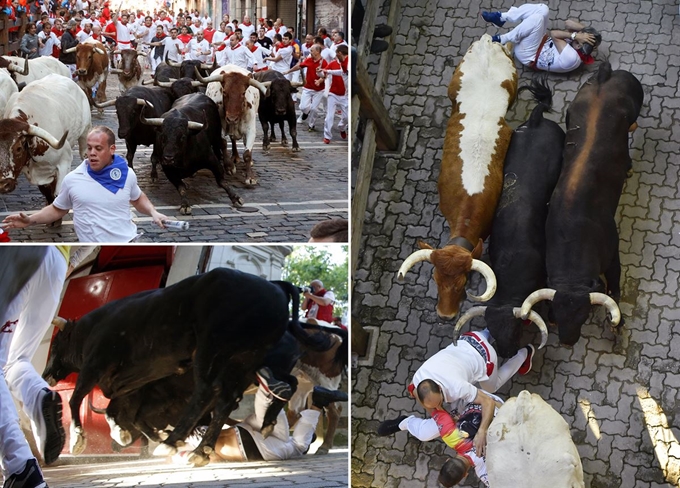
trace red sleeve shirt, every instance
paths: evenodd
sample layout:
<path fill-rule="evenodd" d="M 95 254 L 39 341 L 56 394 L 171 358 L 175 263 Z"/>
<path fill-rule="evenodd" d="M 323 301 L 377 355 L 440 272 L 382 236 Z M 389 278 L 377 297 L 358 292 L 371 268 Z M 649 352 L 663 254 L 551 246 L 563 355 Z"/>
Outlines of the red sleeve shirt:
<path fill-rule="evenodd" d="M 324 88 L 324 83 L 320 83 L 320 84 L 316 86 L 315 81 L 320 78 L 317 76 L 316 69 L 321 67 L 322 60 L 320 59 L 316 62 L 310 57 L 304 59 L 300 64 L 301 67 L 306 67 L 306 78 L 304 88 L 316 91 L 322 91 Z"/>
<path fill-rule="evenodd" d="M 346 92 L 344 81 L 342 76 L 333 75 L 330 90 L 330 92 L 338 96 L 344 96 Z M 339 62 L 335 58 L 331 63 L 327 63 L 324 59 L 322 68 L 330 70 L 341 70 L 342 68 Z"/>

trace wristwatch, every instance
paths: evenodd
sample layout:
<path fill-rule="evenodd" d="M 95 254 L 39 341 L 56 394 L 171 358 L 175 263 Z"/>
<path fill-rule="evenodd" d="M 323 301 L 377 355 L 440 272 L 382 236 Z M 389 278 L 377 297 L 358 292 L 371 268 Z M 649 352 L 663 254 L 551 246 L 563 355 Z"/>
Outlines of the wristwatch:
<path fill-rule="evenodd" d="M 571 38 L 573 42 L 574 41 L 576 37 L 577 33 L 578 32 L 574 32 L 571 34 Z"/>

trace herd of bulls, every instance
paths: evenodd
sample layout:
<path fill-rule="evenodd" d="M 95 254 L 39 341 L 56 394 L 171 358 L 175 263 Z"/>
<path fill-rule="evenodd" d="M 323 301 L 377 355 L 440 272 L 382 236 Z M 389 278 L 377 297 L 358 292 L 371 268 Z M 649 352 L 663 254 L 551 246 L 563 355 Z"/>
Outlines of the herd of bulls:
<path fill-rule="evenodd" d="M 634 129 L 645 96 L 640 82 L 628 71 L 613 70 L 607 61 L 581 88 L 566 112 L 566 134 L 559 125 L 542 117 L 551 107 L 552 93 L 545 83 L 536 81 L 529 88 L 538 102 L 530 117 L 513 132 L 506 124 L 504 116 L 517 94 L 517 74 L 512 59 L 506 49 L 486 35 L 472 45 L 455 72 L 448 89 L 453 108 L 446 134 L 439 185 L 440 207 L 451 229 L 451 238 L 441 250 L 425 245 L 406 259 L 399 271 L 400 278 L 418 261 L 431 261 L 438 290 L 437 313 L 444 318 L 454 318 L 458 313 L 469 271 L 479 270 L 486 279 L 486 292 L 480 297 L 468 295 L 472 301 L 489 301 L 488 306 L 477 306 L 464 313 L 455 326 L 454 341 L 465 323 L 473 317 L 483 315 L 501 356 L 512 357 L 519 349 L 523 318 L 533 321 L 542 331 L 542 347 L 549 337 L 543 318 L 532 308 L 543 299 L 551 302 L 548 318 L 557 325 L 560 343 L 569 346 L 576 344 L 593 305 L 605 305 L 614 331 L 624 324 L 617 304 L 620 298 L 620 267 L 615 214 L 624 183 L 633 165 L 628 151 L 628 133 Z M 483 240 L 490 236 L 491 268 L 480 260 Z"/>
<path fill-rule="evenodd" d="M 76 385 L 69 403 L 71 415 L 70 452 L 77 455 L 85 449 L 86 439 L 80 415 L 80 406 L 86 395 L 97 385 L 110 400 L 106 413 L 113 439 L 122 445 L 128 445 L 142 435 L 160 443 L 157 453 L 174 453 L 197 425 L 210 425 L 201 443 L 187 460 L 196 467 L 207 464 L 223 425 L 250 386 L 257 383 L 255 372 L 263 366 L 268 366 L 276 378 L 290 384 L 295 392 L 298 383 L 293 371 L 298 366 L 310 377 L 310 371 L 327 376 L 337 374 L 338 380 L 331 380 L 336 388 L 348 357 L 346 332 L 338 328 L 306 329 L 298 322 L 299 290 L 289 282 L 265 280 L 256 276 L 229 269 L 218 268 L 208 273 L 190 277 L 170 287 L 140 293 L 108 303 L 75 321 L 54 320 L 59 330 L 53 339 L 48 362 L 42 376 L 52 385 L 73 372 L 79 373 Z M 262 432 L 266 437 L 284 403 L 276 400 L 265 416 Z M 292 320 L 289 313 L 289 304 L 292 300 Z"/>
<path fill-rule="evenodd" d="M 282 144 L 287 147 L 287 140 L 283 133 L 283 123 L 288 120 L 293 150 L 298 151 L 295 108 L 290 95 L 297 89 L 279 73 L 272 72 L 255 78 L 248 71 L 232 65 L 218 67 L 192 61 L 160 63 L 154 75 L 153 86 L 143 86 L 137 50 L 124 50 L 113 54 L 121 58 L 116 69 L 108 70 L 109 60 L 103 45 L 91 39 L 75 46 L 77 83 L 61 80 L 71 78 L 69 68 L 52 57 L 42 57 L 32 60 L 0 56 L 0 194 L 15 190 L 17 177 L 23 173 L 31 183 L 38 186 L 48 203 L 52 202 L 71 166 L 72 150 L 77 141 L 81 157 L 85 157 L 87 135 L 92 125 L 90 106 L 95 105 L 101 114 L 106 106 L 115 105 L 118 121 L 118 136 L 126 141 L 128 166 L 132 167 L 137 145 L 153 146 L 151 178 L 156 180 L 158 163 L 181 197 L 180 214 L 191 214 L 191 207 L 186 197 L 187 188 L 182 180 L 205 168 L 212 172 L 218 185 L 225 190 L 233 205 L 240 208 L 244 202 L 227 182 L 226 176 L 235 174 L 240 158 L 236 145 L 239 140 L 244 142 L 245 185 L 256 185 L 258 181 L 253 166 L 252 156 L 258 114 L 264 133 L 263 149 L 269 150 L 269 125 L 274 136 L 274 124 L 280 124 Z M 106 100 L 106 85 L 108 73 L 118 74 L 122 94 L 114 100 Z M 231 156 L 228 150 L 227 137 L 231 140 Z"/>

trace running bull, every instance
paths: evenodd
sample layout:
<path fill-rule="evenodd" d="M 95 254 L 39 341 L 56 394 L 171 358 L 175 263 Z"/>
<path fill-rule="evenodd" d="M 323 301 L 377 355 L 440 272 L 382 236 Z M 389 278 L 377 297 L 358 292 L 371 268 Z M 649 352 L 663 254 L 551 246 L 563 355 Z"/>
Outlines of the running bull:
<path fill-rule="evenodd" d="M 580 339 L 581 328 L 587 319 L 592 305 L 605 305 L 612 326 L 623 325 L 618 304 L 620 297 L 620 268 L 618 236 L 615 215 L 625 179 L 632 166 L 628 145 L 628 133 L 634 129 L 643 102 L 644 94 L 640 83 L 631 73 L 622 70 L 612 71 L 611 65 L 606 62 L 601 64 L 599 70 L 582 86 L 567 112 L 567 132 L 562 171 L 551 200 L 546 226 L 547 247 L 546 258 L 548 288 L 540 289 L 528 296 L 522 306 L 522 316 L 527 317 L 533 305 L 542 300 L 551 300 L 553 317 L 557 323 L 560 343 L 572 346 Z M 606 288 L 600 278 L 602 273 L 606 280 Z"/>
<path fill-rule="evenodd" d="M 493 43 L 490 35 L 485 35 L 478 41 L 474 42 L 455 71 L 448 88 L 448 94 L 453 104 L 451 117 L 447 127 L 438 186 L 441 210 L 450 227 L 451 238 L 443 249 L 435 249 L 424 243 L 419 244 L 422 249 L 410 255 L 400 267 L 398 278 L 402 278 L 415 263 L 429 260 L 434 266 L 434 278 L 438 288 L 437 314 L 444 318 L 452 318 L 458 313 L 468 274 L 472 269 L 481 273 L 486 278 L 486 291 L 480 296 L 467 295 L 471 300 L 488 301 L 494 294 L 496 287 L 495 277 L 490 267 L 478 259 L 482 252 L 482 242 L 489 235 L 494 212 L 501 193 L 503 181 L 503 162 L 513 131 L 507 124 L 504 117 L 517 92 L 517 75 L 511 53 L 498 43 Z"/>

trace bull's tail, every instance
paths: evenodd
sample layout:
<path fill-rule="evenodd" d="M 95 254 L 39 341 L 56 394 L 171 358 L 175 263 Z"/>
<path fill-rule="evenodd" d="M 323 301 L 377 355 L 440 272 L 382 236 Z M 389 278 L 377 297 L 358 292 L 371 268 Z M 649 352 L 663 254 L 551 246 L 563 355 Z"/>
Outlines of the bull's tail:
<path fill-rule="evenodd" d="M 309 334 L 302 328 L 299 322 L 299 289 L 294 285 L 285 281 L 272 281 L 280 287 L 292 302 L 292 317 L 288 325 L 288 329 L 295 338 L 304 346 L 316 351 L 327 351 L 333 344 L 329 337 L 324 334 Z"/>
<path fill-rule="evenodd" d="M 529 126 L 535 126 L 542 121 L 544 113 L 551 111 L 552 105 L 553 92 L 548 85 L 547 80 L 547 75 L 541 75 L 543 76 L 533 78 L 530 85 L 525 85 L 520 88 L 519 92 L 526 90 L 530 92 L 537 103 L 530 116 L 528 123 Z"/>

